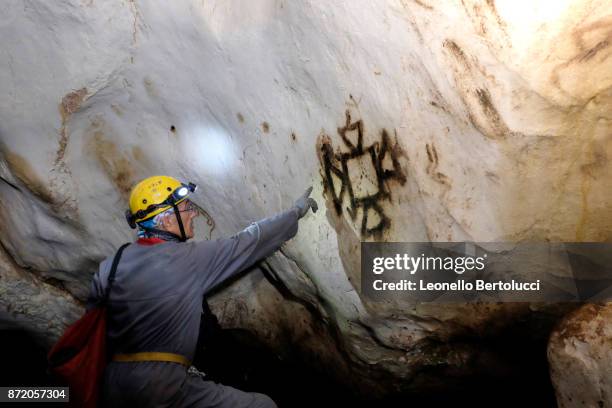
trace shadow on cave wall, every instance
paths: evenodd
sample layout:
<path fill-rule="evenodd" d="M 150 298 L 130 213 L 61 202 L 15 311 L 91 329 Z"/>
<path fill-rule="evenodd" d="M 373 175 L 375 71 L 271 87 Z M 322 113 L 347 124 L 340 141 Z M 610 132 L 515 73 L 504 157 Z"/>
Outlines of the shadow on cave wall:
<path fill-rule="evenodd" d="M 262 392 L 271 396 L 280 407 L 338 407 L 342 406 L 361 407 L 439 407 L 450 405 L 478 407 L 556 407 L 553 387 L 550 381 L 546 356 L 547 338 L 535 338 L 524 333 L 530 333 L 519 325 L 502 334 L 499 338 L 484 341 L 482 346 L 500 354 L 507 367 L 502 372 L 454 380 L 447 390 L 425 394 L 406 393 L 388 396 L 382 399 L 374 399 L 364 395 L 357 395 L 337 382 L 323 370 L 313 369 L 308 363 L 295 358 L 291 360 L 281 360 L 248 332 L 241 330 L 224 330 L 217 341 L 201 354 L 197 366 L 216 381 L 248 391 Z M 523 324 L 531 326 L 531 321 Z"/>
<path fill-rule="evenodd" d="M 534 333 L 519 325 L 507 331 L 497 338 L 484 341 L 484 346 L 500 353 L 507 362 L 509 369 L 497 375 L 487 375 L 466 378 L 442 391 L 432 394 L 411 394 L 391 395 L 383 399 L 370 399 L 366 396 L 356 395 L 336 382 L 324 371 L 311 368 L 307 362 L 300 361 L 298 356 L 290 360 L 281 360 L 248 332 L 234 329 L 221 331 L 198 358 L 195 364 L 213 380 L 245 390 L 267 393 L 278 403 L 279 407 L 338 407 L 342 406 L 361 407 L 369 406 L 386 407 L 433 407 L 449 405 L 479 407 L 556 407 L 554 393 L 549 377 L 546 356 L 546 338 L 534 338 L 524 333 Z M 0 386 L 24 386 L 55 385 L 54 381 L 46 374 L 45 351 L 24 331 L 2 330 L 0 340 L 3 357 Z"/>
<path fill-rule="evenodd" d="M 0 363 L 0 386 L 8 386 L 12 387 L 27 386 L 62 386 L 46 373 L 46 350 L 34 340 L 30 334 L 24 330 L 18 329 L 10 329 L 2 328 L 0 331 L 0 348 L 1 352 Z M 45 406 L 62 407 L 66 408 L 67 403 L 36 403 L 35 406 Z M 16 406 L 22 407 L 31 406 L 27 403 L 20 403 Z M 10 404 L 0 404 L 3 406 Z"/>

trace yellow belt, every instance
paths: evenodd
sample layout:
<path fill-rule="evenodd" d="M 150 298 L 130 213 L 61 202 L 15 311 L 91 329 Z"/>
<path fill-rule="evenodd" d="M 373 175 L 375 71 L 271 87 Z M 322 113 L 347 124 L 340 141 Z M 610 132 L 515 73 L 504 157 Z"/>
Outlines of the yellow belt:
<path fill-rule="evenodd" d="M 155 361 L 172 362 L 184 365 L 184 366 L 188 367 L 192 364 L 187 358 L 181 355 L 172 353 L 162 352 L 137 352 L 139 353 L 123 354 L 117 354 L 113 355 L 112 360 L 122 362 L 147 361 Z"/>

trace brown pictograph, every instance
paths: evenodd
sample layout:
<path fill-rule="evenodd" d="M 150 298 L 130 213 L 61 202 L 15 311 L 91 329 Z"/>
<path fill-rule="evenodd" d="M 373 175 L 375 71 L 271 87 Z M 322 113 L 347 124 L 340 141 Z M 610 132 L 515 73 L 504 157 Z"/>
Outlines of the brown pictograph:
<path fill-rule="evenodd" d="M 426 144 L 426 151 L 428 159 L 428 163 L 426 171 L 435 181 L 443 185 L 448 188 L 450 188 L 451 184 L 448 177 L 444 174 L 439 171 L 438 170 L 439 159 L 437 150 L 433 142 L 430 144 Z"/>
<path fill-rule="evenodd" d="M 347 110 L 345 116 L 346 121 L 344 126 L 336 129 L 345 146 L 334 151 L 330 137 L 324 133 L 320 139 L 319 148 L 325 191 L 332 200 L 337 214 L 342 214 L 344 198 L 348 196 L 349 206 L 345 208 L 353 221 L 357 218 L 358 212 L 361 208 L 361 236 L 365 238 L 372 236 L 379 239 L 385 230 L 391 225 L 391 220 L 385 213 L 382 202 L 391 200 L 390 182 L 394 180 L 403 186 L 406 181 L 406 174 L 400 163 L 399 159 L 404 154 L 396 138 L 392 140 L 386 129 L 381 129 L 380 140 L 373 143 L 368 146 L 363 146 L 364 127 L 362 120 L 352 121 L 350 111 Z M 357 188 L 363 179 L 365 170 L 363 166 L 369 164 L 374 170 L 370 173 L 365 173 L 366 177 L 375 175 L 374 191 L 369 191 Z M 368 221 L 372 221 L 374 217 L 378 217 L 378 223 L 372 226 Z M 355 168 L 359 170 L 360 174 L 356 174 Z M 334 178 L 339 181 L 334 183 Z"/>

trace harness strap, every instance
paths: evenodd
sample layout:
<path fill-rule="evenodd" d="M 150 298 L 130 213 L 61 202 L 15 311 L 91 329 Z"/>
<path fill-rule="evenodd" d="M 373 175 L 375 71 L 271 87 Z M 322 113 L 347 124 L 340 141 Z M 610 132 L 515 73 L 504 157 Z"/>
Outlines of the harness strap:
<path fill-rule="evenodd" d="M 112 262 L 111 268 L 108 277 L 107 286 L 102 298 L 102 304 L 106 304 L 108 301 L 111 289 L 114 283 L 117 269 L 119 261 L 123 252 L 126 247 L 130 245 L 130 243 L 124 243 L 118 250 Z"/>
<path fill-rule="evenodd" d="M 178 354 L 163 352 L 137 352 L 139 353 L 121 354 L 114 354 L 111 361 L 126 362 L 158 361 L 167 362 L 172 362 L 177 363 L 183 365 L 187 367 L 191 366 L 191 361 L 184 356 Z"/>

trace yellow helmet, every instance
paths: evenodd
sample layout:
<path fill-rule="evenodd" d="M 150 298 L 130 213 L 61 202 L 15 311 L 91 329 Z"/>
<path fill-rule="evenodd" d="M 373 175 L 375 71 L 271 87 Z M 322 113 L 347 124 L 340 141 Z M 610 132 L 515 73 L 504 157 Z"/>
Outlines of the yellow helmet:
<path fill-rule="evenodd" d="M 179 203 L 186 199 L 188 195 L 196 190 L 196 185 L 192 183 L 185 184 L 172 177 L 166 176 L 153 176 L 139 182 L 132 190 L 129 201 L 129 210 L 126 211 L 126 218 L 129 224 L 132 228 L 136 228 L 136 223 L 146 220 L 154 216 L 175 206 Z"/>

